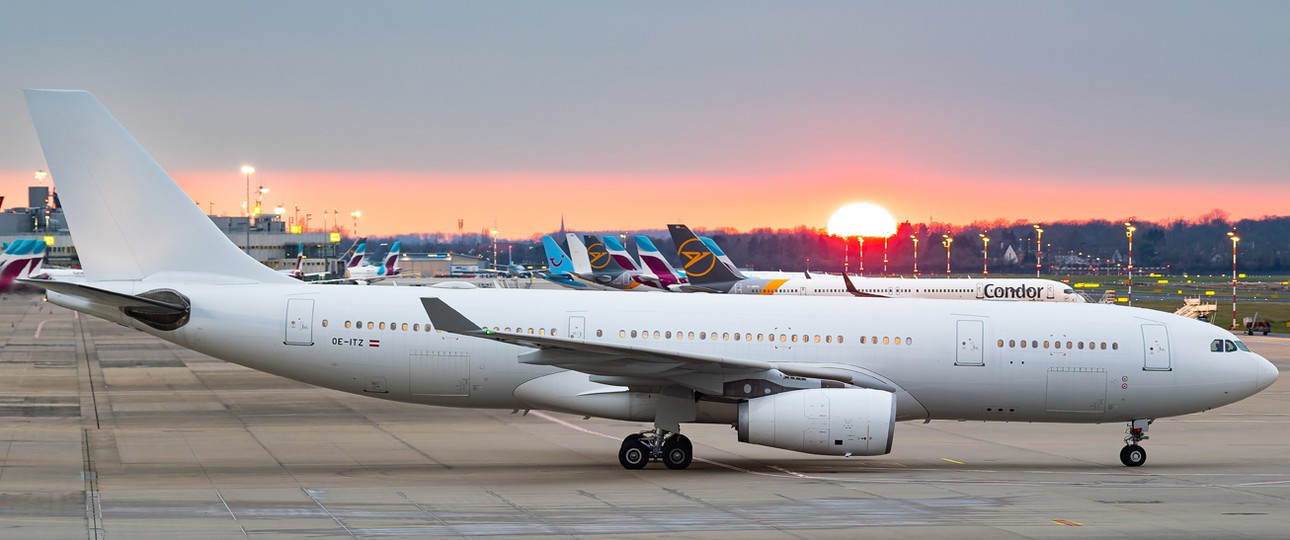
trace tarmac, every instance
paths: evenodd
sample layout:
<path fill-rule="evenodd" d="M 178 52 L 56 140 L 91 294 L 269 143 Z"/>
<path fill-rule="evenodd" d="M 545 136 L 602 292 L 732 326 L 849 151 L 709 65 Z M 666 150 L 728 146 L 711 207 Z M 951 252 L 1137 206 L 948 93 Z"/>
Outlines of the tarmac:
<path fill-rule="evenodd" d="M 1158 421 L 1151 427 L 1147 465 L 1132 470 L 1119 464 L 1124 424 L 1078 425 L 943 422 L 899 424 L 890 455 L 848 459 L 814 456 L 740 443 L 729 426 L 686 425 L 697 456 L 689 470 L 622 470 L 615 455 L 621 438 L 648 425 L 546 413 L 447 409 L 393 403 L 313 387 L 206 357 L 119 326 L 46 304 L 38 293 L 7 293 L 0 302 L 0 539 L 311 538 L 518 536 L 561 538 L 974 538 L 1290 538 L 1290 376 L 1241 403 L 1200 414 Z M 1290 370 L 1290 337 L 1241 337 L 1254 350 Z"/>

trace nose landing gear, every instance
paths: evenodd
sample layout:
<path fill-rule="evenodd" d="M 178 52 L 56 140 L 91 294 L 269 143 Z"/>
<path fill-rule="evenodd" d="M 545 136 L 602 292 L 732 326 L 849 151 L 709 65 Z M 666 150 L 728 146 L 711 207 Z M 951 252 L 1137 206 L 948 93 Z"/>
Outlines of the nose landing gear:
<path fill-rule="evenodd" d="M 1146 433 L 1152 420 L 1148 419 L 1135 419 L 1129 425 L 1124 439 L 1126 446 L 1120 451 L 1120 459 L 1125 466 L 1136 467 L 1143 465 L 1146 460 L 1146 451 L 1138 443 L 1149 438 Z"/>
<path fill-rule="evenodd" d="M 621 444 L 618 457 L 621 465 L 628 470 L 643 469 L 650 461 L 661 460 L 668 469 L 685 469 L 691 464 L 693 457 L 693 449 L 691 441 L 686 436 L 656 428 L 627 436 Z"/>

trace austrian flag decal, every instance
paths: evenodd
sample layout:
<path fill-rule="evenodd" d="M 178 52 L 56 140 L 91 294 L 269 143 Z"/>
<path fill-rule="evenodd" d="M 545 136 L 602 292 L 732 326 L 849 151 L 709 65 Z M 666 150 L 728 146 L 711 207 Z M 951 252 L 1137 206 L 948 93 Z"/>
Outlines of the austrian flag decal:
<path fill-rule="evenodd" d="M 368 341 L 369 347 L 374 348 L 379 348 L 380 344 L 380 340 L 372 339 Z"/>

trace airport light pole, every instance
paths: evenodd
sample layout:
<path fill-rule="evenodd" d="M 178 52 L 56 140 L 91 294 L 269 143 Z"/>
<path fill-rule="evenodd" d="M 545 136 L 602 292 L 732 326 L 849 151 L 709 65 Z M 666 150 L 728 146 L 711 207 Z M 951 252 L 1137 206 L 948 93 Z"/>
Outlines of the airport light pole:
<path fill-rule="evenodd" d="M 495 271 L 498 269 L 497 258 L 497 237 L 499 233 L 497 230 L 491 230 L 489 232 L 492 242 L 492 264 Z"/>
<path fill-rule="evenodd" d="M 909 236 L 913 243 L 913 273 L 916 277 L 919 273 L 918 268 L 918 246 L 919 240 L 916 235 L 911 235 Z"/>
<path fill-rule="evenodd" d="M 1033 226 L 1037 233 L 1036 248 L 1037 248 L 1036 257 L 1036 278 L 1042 277 L 1040 275 L 1042 267 L 1042 235 L 1044 231 L 1041 225 L 1037 224 Z"/>
<path fill-rule="evenodd" d="M 1240 240 L 1234 230 L 1226 233 L 1232 243 L 1232 321 L 1231 330 L 1238 330 L 1237 315 L 1237 282 L 1238 278 L 1237 269 L 1237 244 Z"/>
<path fill-rule="evenodd" d="M 888 270 L 888 241 L 889 237 L 884 237 L 884 244 L 883 267 L 883 271 L 882 275 L 886 277 Z"/>
<path fill-rule="evenodd" d="M 988 246 L 989 238 L 984 232 L 979 234 L 983 241 L 983 276 L 988 277 Z"/>
<path fill-rule="evenodd" d="M 243 206 L 247 220 L 246 237 L 245 249 L 248 255 L 250 255 L 250 232 L 251 226 L 249 190 L 250 182 L 250 175 L 256 171 L 253 166 L 245 165 L 241 167 L 241 172 L 244 174 L 246 183 L 246 191 Z"/>
<path fill-rule="evenodd" d="M 946 250 L 946 272 L 947 278 L 951 273 L 951 245 L 953 241 L 949 234 L 943 234 L 943 239 L 942 244 Z"/>
<path fill-rule="evenodd" d="M 358 238 L 358 222 L 362 215 L 360 210 L 356 210 L 349 215 L 353 218 L 354 227 L 353 232 L 354 236 Z"/>
<path fill-rule="evenodd" d="M 1132 306 L 1133 274 L 1133 234 L 1137 228 L 1129 222 L 1126 222 L 1126 235 L 1128 239 L 1128 262 L 1127 266 L 1128 284 L 1128 305 Z"/>
<path fill-rule="evenodd" d="M 864 275 L 864 255 L 863 251 L 864 237 L 862 236 L 857 236 L 858 242 L 859 273 L 860 277 Z"/>

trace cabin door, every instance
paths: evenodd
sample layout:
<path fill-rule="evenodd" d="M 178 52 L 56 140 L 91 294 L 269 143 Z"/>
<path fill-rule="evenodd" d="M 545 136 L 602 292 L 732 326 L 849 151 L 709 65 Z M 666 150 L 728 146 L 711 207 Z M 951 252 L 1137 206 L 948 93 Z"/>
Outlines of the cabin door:
<path fill-rule="evenodd" d="M 980 366 L 984 364 L 983 327 L 983 321 L 977 320 L 959 320 L 957 324 L 957 332 L 955 365 Z"/>
<path fill-rule="evenodd" d="M 1144 324 L 1142 328 L 1144 343 L 1144 370 L 1151 371 L 1171 371 L 1171 359 L 1166 325 Z"/>
<path fill-rule="evenodd" d="M 585 317 L 579 316 L 569 316 L 569 322 L 568 335 L 570 339 L 580 340 L 584 338 Z"/>
<path fill-rule="evenodd" d="M 310 299 L 293 298 L 287 300 L 284 343 L 288 345 L 309 346 L 313 344 L 312 335 L 312 323 L 314 300 Z"/>

